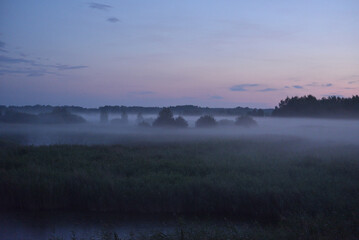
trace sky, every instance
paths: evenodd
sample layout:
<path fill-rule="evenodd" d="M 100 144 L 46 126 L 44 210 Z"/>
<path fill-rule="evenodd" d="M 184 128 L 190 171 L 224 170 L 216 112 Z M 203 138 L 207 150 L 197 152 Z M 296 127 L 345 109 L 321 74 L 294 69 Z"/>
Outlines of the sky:
<path fill-rule="evenodd" d="M 347 97 L 359 94 L 359 0 L 255 0 L 251 1 L 231 0 L 121 0 L 112 1 L 52 0 L 0 0 L 0 105 L 28 105 L 41 104 L 95 107 L 106 105 L 145 106 L 195 105 L 213 107 L 242 107 L 273 108 L 283 98 L 311 94 L 319 98 L 333 95 Z"/>

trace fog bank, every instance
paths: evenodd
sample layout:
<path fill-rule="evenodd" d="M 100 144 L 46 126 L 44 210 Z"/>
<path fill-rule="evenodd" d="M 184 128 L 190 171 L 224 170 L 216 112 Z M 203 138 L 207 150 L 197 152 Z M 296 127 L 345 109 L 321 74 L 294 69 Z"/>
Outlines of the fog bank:
<path fill-rule="evenodd" d="M 108 123 L 104 124 L 99 123 L 98 116 L 85 116 L 89 123 L 81 124 L 52 124 L 48 125 L 18 124 L 0 124 L 0 137 L 1 141 L 18 143 L 24 145 L 82 144 L 86 145 L 99 144 L 121 144 L 154 143 L 184 141 L 190 141 L 216 139 L 236 139 L 257 137 L 276 138 L 287 137 L 313 141 L 327 142 L 359 145 L 359 121 L 355 120 L 310 119 L 304 118 L 255 118 L 258 124 L 257 127 L 248 128 L 236 126 L 220 127 L 199 129 L 194 127 L 194 123 L 199 117 L 185 117 L 189 124 L 189 128 L 183 129 L 160 128 L 148 127 L 141 127 L 137 125 L 136 116 L 129 116 L 129 123 L 125 125 Z M 234 117 L 215 117 L 217 121 L 223 119 L 234 120 Z M 143 116 L 151 120 L 157 116 Z M 111 116 L 110 119 L 116 118 L 116 116 Z"/>

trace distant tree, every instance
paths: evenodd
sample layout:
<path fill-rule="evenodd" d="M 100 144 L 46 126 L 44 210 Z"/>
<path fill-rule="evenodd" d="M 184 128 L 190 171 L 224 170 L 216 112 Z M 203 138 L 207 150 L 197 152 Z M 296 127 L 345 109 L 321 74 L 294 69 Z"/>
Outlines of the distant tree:
<path fill-rule="evenodd" d="M 244 116 L 237 117 L 235 123 L 238 126 L 249 127 L 253 127 L 258 125 L 256 121 L 251 117 L 247 115 L 242 115 Z"/>
<path fill-rule="evenodd" d="M 137 120 L 136 118 L 137 123 L 143 122 L 144 120 L 144 118 L 141 112 L 140 111 L 137 115 Z"/>
<path fill-rule="evenodd" d="M 122 110 L 121 114 L 121 118 L 115 118 L 111 120 L 111 123 L 114 124 L 119 124 L 124 125 L 128 124 L 128 116 L 125 110 Z"/>
<path fill-rule="evenodd" d="M 0 116 L 0 122 L 13 123 L 37 123 L 39 122 L 39 118 L 37 115 L 26 113 L 19 112 L 12 110 L 6 110 L 4 113 L 4 115 Z"/>
<path fill-rule="evenodd" d="M 251 116 L 262 117 L 264 116 L 264 112 L 263 109 L 255 109 L 257 108 L 253 109 L 253 110 L 248 112 L 247 114 Z"/>
<path fill-rule="evenodd" d="M 69 114 L 68 109 L 67 111 L 66 107 L 54 107 L 52 111 L 52 114 L 64 115 Z"/>
<path fill-rule="evenodd" d="M 216 121 L 212 116 L 208 115 L 203 115 L 205 116 L 201 116 L 195 123 L 196 127 L 202 128 L 209 127 L 213 127 L 217 125 L 217 122 Z"/>
<path fill-rule="evenodd" d="M 121 121 L 123 124 L 127 124 L 129 120 L 128 119 L 128 115 L 126 111 L 124 109 L 121 114 Z"/>
<path fill-rule="evenodd" d="M 55 107 L 51 113 L 40 113 L 38 116 L 40 120 L 41 123 L 52 124 L 62 124 L 79 123 L 83 123 L 87 121 L 82 117 L 74 114 L 73 114 L 68 111 L 66 107 Z"/>
<path fill-rule="evenodd" d="M 175 119 L 175 126 L 180 128 L 184 128 L 188 127 L 188 123 L 187 122 L 183 117 L 179 116 Z"/>
<path fill-rule="evenodd" d="M 247 114 L 251 116 L 257 116 L 257 109 L 256 108 L 254 109 L 253 110 L 248 112 Z"/>
<path fill-rule="evenodd" d="M 100 122 L 103 123 L 107 123 L 109 120 L 108 112 L 106 108 L 102 107 L 101 109 L 100 107 Z"/>
<path fill-rule="evenodd" d="M 264 112 L 264 110 L 263 109 L 259 109 L 257 112 L 257 116 L 262 117 L 265 115 Z"/>
<path fill-rule="evenodd" d="M 5 113 L 7 109 L 8 108 L 4 105 L 0 105 L 0 116 L 3 116 Z"/>
<path fill-rule="evenodd" d="M 23 113 L 12 110 L 5 111 L 5 115 L 0 117 L 0 121 L 4 122 L 15 123 L 31 123 L 54 124 L 62 124 L 83 123 L 87 121 L 84 118 L 71 113 L 64 107 L 55 107 L 51 112 L 47 112 L 36 115 L 27 113 Z"/>
<path fill-rule="evenodd" d="M 153 123 L 153 126 L 158 127 L 168 127 L 175 126 L 175 120 L 171 111 L 170 108 L 163 108 L 159 113 L 158 117 L 157 118 Z"/>

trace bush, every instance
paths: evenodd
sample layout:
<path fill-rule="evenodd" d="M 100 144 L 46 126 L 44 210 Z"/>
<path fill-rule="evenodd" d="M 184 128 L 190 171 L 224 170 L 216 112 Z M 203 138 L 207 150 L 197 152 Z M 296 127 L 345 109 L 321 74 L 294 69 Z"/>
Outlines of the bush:
<path fill-rule="evenodd" d="M 236 119 L 235 124 L 238 126 L 249 127 L 253 127 L 258 125 L 257 123 L 252 117 L 248 116 L 241 116 Z"/>
<path fill-rule="evenodd" d="M 169 108 L 163 108 L 159 113 L 158 117 L 157 118 L 153 123 L 153 126 L 158 127 L 165 127 L 174 126 L 175 124 L 175 120 L 171 111 Z"/>
<path fill-rule="evenodd" d="M 184 128 L 188 127 L 188 123 L 187 122 L 183 117 L 180 116 L 176 118 L 175 121 L 175 126 L 177 127 Z"/>
<path fill-rule="evenodd" d="M 198 127 L 215 127 L 217 124 L 216 120 L 211 116 L 209 115 L 205 115 L 203 116 L 202 116 L 197 120 L 195 124 L 197 128 Z"/>
<path fill-rule="evenodd" d="M 188 126 L 188 124 L 186 120 L 182 117 L 180 116 L 175 119 L 170 109 L 168 108 L 163 108 L 159 113 L 158 117 L 157 118 L 153 123 L 153 126 L 158 127 L 177 127 L 184 128 Z"/>

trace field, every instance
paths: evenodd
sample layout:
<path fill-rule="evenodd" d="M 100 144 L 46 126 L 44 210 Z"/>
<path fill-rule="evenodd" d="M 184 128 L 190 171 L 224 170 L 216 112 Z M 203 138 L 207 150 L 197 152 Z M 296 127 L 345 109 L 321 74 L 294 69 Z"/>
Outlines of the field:
<path fill-rule="evenodd" d="M 359 233 L 359 150 L 356 145 L 348 144 L 320 143 L 293 137 L 258 136 L 239 139 L 200 140 L 188 142 L 153 143 L 126 145 L 109 145 L 83 146 L 77 145 L 21 146 L 2 142 L 0 154 L 0 206 L 3 211 L 57 211 L 109 212 L 121 215 L 129 214 L 133 216 L 154 215 L 170 216 L 174 218 L 223 219 L 242 222 L 247 227 L 238 232 L 230 227 L 209 227 L 193 228 L 183 226 L 171 235 L 157 234 L 153 239 L 200 239 L 334 239 L 354 239 Z M 117 236 L 110 234 L 108 240 Z"/>

